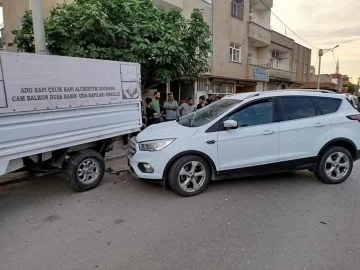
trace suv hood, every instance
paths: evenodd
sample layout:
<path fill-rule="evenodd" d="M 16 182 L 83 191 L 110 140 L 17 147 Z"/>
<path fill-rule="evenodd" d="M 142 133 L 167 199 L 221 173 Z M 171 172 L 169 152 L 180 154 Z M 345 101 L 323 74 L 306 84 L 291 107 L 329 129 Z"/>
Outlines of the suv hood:
<path fill-rule="evenodd" d="M 191 137 L 192 136 L 197 132 L 198 128 L 195 128 L 185 127 L 179 124 L 175 121 L 170 121 L 172 122 L 166 122 L 158 124 L 155 124 L 148 127 L 140 133 L 137 135 L 136 140 L 137 142 L 141 142 L 153 140 L 172 138 L 176 139 L 177 138 Z"/>

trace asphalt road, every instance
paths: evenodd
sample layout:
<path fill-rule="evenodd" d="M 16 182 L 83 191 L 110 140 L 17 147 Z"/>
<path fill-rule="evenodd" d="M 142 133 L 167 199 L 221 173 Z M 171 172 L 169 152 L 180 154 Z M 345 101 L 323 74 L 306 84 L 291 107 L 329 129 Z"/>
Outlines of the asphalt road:
<path fill-rule="evenodd" d="M 137 180 L 126 174 L 108 174 L 97 189 L 84 193 L 75 193 L 61 180 L 60 176 L 44 177 L 31 181 L 0 187 L 0 266 L 1 270 L 106 269 L 269 269 L 360 269 L 360 165 L 358 162 L 350 179 L 341 185 L 332 186 L 321 183 L 309 172 L 243 179 L 213 183 L 204 194 L 190 198 L 182 198 L 161 187 Z M 113 160 L 111 166 L 116 169 L 125 160 Z"/>

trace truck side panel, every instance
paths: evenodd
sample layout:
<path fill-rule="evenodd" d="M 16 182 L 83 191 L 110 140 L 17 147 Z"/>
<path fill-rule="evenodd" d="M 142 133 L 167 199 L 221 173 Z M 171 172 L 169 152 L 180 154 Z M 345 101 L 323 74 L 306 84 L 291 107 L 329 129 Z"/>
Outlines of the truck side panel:
<path fill-rule="evenodd" d="M 140 65 L 136 63 L 127 63 L 123 62 L 69 57 L 41 55 L 21 53 L 0 53 L 1 71 L 4 80 L 0 77 L 0 85 L 4 85 L 4 91 L 0 87 L 0 114 L 9 113 L 64 109 L 78 107 L 76 108 L 112 104 L 117 104 L 134 100 L 140 100 L 141 96 L 140 81 Z"/>
<path fill-rule="evenodd" d="M 129 133 L 140 130 L 141 124 L 141 118 L 139 118 L 141 108 L 139 102 L 134 103 L 127 103 L 97 107 L 77 109 L 53 111 L 46 111 L 39 113 L 21 114 L 1 116 L 0 135 L 0 161 L 13 159 L 72 146 L 76 145 Z"/>
<path fill-rule="evenodd" d="M 0 52 L 0 175 L 20 166 L 22 158 L 48 152 L 51 154 L 56 150 L 82 145 L 134 132 L 140 131 L 142 124 L 141 106 L 140 65 L 135 63 L 79 58 L 19 53 L 10 53 Z M 16 166 L 11 166 L 16 162 Z"/>

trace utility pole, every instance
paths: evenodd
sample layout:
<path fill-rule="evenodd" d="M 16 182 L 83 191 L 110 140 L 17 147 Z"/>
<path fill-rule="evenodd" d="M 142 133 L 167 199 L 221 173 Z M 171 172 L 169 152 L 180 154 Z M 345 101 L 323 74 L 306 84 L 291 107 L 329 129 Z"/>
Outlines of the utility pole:
<path fill-rule="evenodd" d="M 358 80 L 356 94 L 356 96 L 359 96 L 360 84 L 360 78 L 359 76 Z"/>
<path fill-rule="evenodd" d="M 333 48 L 329 49 L 322 50 L 324 49 L 319 49 L 319 54 L 318 52 L 319 59 L 318 76 L 318 81 L 317 88 L 319 91 L 320 87 L 320 78 L 321 68 L 321 64 L 322 56 L 327 52 L 332 51 L 338 47 L 340 46 L 338 45 Z"/>
<path fill-rule="evenodd" d="M 33 27 L 34 31 L 35 49 L 35 50 L 37 54 L 46 54 L 46 41 L 45 36 L 44 17 L 43 4 L 43 0 L 29 0 L 32 2 L 30 2 L 32 10 Z"/>
<path fill-rule="evenodd" d="M 320 87 L 320 79 L 321 65 L 321 61 L 323 54 L 323 50 L 321 49 L 319 49 L 319 59 L 318 74 L 318 79 L 317 88 L 319 91 Z"/>

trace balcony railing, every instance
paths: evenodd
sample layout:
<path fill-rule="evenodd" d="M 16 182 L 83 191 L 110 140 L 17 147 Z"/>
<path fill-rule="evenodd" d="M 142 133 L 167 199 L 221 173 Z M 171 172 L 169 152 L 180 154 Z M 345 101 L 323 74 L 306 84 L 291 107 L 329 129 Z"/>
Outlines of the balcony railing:
<path fill-rule="evenodd" d="M 248 57 L 248 62 L 246 62 L 250 65 L 258 66 L 266 68 L 269 68 L 269 63 L 264 61 L 259 60 L 254 58 Z"/>
<path fill-rule="evenodd" d="M 254 23 L 268 30 L 272 29 L 271 28 L 269 24 L 262 20 L 256 17 L 250 15 L 249 17 L 249 21 Z"/>
<path fill-rule="evenodd" d="M 290 72 L 292 71 L 290 66 L 289 65 L 285 65 L 279 64 L 272 62 L 270 62 L 269 65 L 270 68 L 277 69 Z"/>
<path fill-rule="evenodd" d="M 294 67 L 292 67 L 288 65 L 284 65 L 272 62 L 267 62 L 263 61 L 250 57 L 248 57 L 247 64 L 249 65 L 260 66 L 260 67 L 276 69 L 285 71 L 290 72 L 296 72 L 296 66 Z"/>

